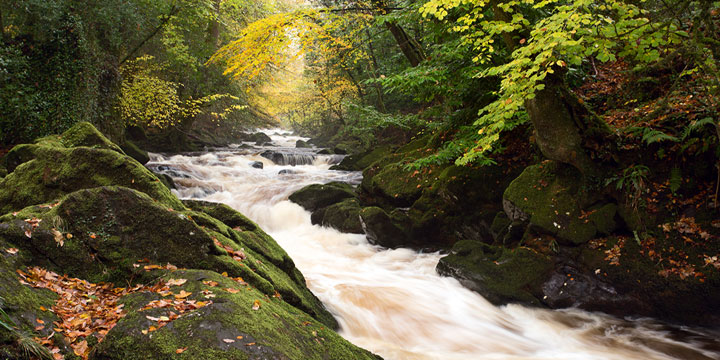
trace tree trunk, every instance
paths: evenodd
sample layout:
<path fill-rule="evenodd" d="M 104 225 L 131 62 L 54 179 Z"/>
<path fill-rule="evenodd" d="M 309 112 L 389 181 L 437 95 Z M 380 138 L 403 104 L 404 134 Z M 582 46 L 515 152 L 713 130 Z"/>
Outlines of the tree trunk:
<path fill-rule="evenodd" d="M 385 24 L 392 34 L 401 50 L 412 66 L 415 67 L 419 65 L 422 60 L 424 60 L 425 56 L 424 52 L 419 43 L 405 32 L 403 28 L 398 25 L 394 22 L 386 22 Z"/>
<path fill-rule="evenodd" d="M 214 0 L 214 9 L 216 18 L 209 24 L 208 31 L 208 38 L 207 40 L 211 47 L 213 51 L 217 51 L 220 45 L 220 19 L 219 19 L 221 12 L 221 0 Z"/>
<path fill-rule="evenodd" d="M 537 144 L 544 156 L 550 159 L 569 164 L 575 167 L 585 175 L 596 175 L 596 166 L 590 158 L 583 147 L 583 129 L 588 127 L 583 125 L 587 116 L 591 116 L 578 101 L 568 90 L 562 80 L 555 76 L 544 79 L 545 88 L 535 94 L 535 99 L 525 100 L 525 107 L 535 130 Z"/>

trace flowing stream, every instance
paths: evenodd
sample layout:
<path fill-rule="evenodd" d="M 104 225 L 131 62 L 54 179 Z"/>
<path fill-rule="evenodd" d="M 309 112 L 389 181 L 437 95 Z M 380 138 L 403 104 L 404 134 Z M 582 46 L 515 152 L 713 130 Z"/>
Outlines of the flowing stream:
<path fill-rule="evenodd" d="M 341 335 L 357 345 L 377 353 L 388 360 L 409 359 L 556 359 L 720 359 L 720 344 L 717 333 L 700 329 L 673 327 L 648 319 L 627 320 L 578 310 L 553 311 L 514 305 L 499 307 L 492 305 L 479 295 L 464 288 L 455 279 L 437 276 L 435 267 L 441 255 L 437 253 L 421 253 L 405 249 L 388 250 L 369 244 L 363 235 L 346 234 L 311 224 L 310 213 L 286 199 L 290 194 L 308 184 L 341 181 L 357 184 L 361 181 L 361 173 L 328 170 L 342 158 L 335 155 L 315 155 L 318 149 L 295 149 L 295 140 L 307 140 L 278 129 L 264 130 L 273 139 L 273 145 L 253 149 L 240 145 L 208 152 L 169 156 L 153 154 L 149 167 L 172 176 L 178 187 L 177 194 L 181 197 L 226 203 L 254 220 L 286 250 L 306 277 L 308 286 L 337 318 L 341 326 Z M 269 156 L 280 163 L 293 163 L 294 158 L 302 165 L 280 165 L 259 154 L 272 149 Z M 252 167 L 252 162 L 262 162 L 262 169 Z"/>

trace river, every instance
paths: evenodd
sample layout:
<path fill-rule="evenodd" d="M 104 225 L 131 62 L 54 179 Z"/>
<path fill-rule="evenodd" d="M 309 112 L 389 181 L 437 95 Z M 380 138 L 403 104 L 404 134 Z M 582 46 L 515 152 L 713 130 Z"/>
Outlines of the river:
<path fill-rule="evenodd" d="M 254 220 L 285 249 L 305 276 L 309 287 L 336 317 L 341 325 L 340 334 L 353 343 L 379 354 L 387 360 L 415 359 L 470 360 L 481 359 L 586 360 L 597 359 L 720 359 L 718 336 L 707 330 L 670 326 L 648 319 L 624 319 L 572 309 L 559 311 L 530 308 L 518 305 L 494 306 L 479 295 L 463 287 L 454 279 L 437 275 L 434 268 L 442 255 L 438 253 L 420 253 L 406 249 L 388 250 L 369 244 L 363 235 L 346 234 L 311 224 L 310 213 L 287 199 L 290 194 L 308 184 L 341 181 L 357 184 L 361 181 L 361 173 L 328 170 L 340 157 L 331 155 L 314 155 L 317 149 L 295 149 L 295 140 L 308 140 L 278 129 L 262 130 L 272 138 L 273 146 L 251 149 L 235 146 L 208 152 L 169 156 L 152 154 L 149 168 L 159 169 L 172 176 L 178 187 L 175 194 L 185 199 L 200 199 L 228 204 Z M 298 162 L 305 165 L 279 165 L 258 154 L 265 149 L 285 154 L 280 162 Z M 263 163 L 263 169 L 251 167 L 256 160 Z"/>

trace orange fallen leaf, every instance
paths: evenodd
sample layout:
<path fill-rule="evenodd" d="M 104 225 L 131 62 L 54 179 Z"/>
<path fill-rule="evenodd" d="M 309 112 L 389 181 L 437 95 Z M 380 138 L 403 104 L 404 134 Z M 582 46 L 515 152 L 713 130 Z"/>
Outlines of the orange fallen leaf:
<path fill-rule="evenodd" d="M 91 237 L 89 238 L 96 239 L 97 235 L 95 233 L 91 233 L 89 236 Z"/>
<path fill-rule="evenodd" d="M 185 284 L 187 281 L 187 279 L 170 279 L 166 284 L 169 286 L 179 286 Z"/>
<path fill-rule="evenodd" d="M 179 348 L 175 350 L 176 354 L 180 354 L 187 350 L 188 348 L 186 347 L 184 348 Z"/>
<path fill-rule="evenodd" d="M 192 294 L 191 292 L 187 292 L 184 290 L 180 290 L 182 291 L 178 294 L 176 294 L 173 296 L 177 299 L 182 299 L 186 298 Z"/>
<path fill-rule="evenodd" d="M 233 343 L 236 341 L 233 339 L 224 339 L 222 340 L 226 343 Z"/>
<path fill-rule="evenodd" d="M 14 255 L 18 253 L 19 249 L 15 248 L 9 248 L 4 250 L 6 251 L 6 252 L 12 255 Z"/>
<path fill-rule="evenodd" d="M 225 290 L 230 293 L 235 294 L 239 292 L 240 290 L 232 288 L 226 288 Z"/>
<path fill-rule="evenodd" d="M 261 306 L 261 304 L 259 300 L 255 300 L 252 307 L 253 310 L 259 310 Z"/>

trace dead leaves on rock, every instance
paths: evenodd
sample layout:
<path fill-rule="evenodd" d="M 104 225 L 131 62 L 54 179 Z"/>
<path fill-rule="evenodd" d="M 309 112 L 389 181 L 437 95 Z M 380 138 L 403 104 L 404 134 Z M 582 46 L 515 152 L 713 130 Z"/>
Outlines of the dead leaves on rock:
<path fill-rule="evenodd" d="M 235 250 L 231 247 L 223 244 L 215 238 L 213 238 L 215 245 L 223 249 L 235 260 L 239 262 L 247 258 L 244 252 L 240 250 Z"/>
<path fill-rule="evenodd" d="M 151 326 L 145 333 L 156 330 L 186 313 L 210 305 L 212 301 L 200 301 L 188 299 L 192 293 L 182 290 L 176 295 L 169 287 L 185 284 L 186 279 L 172 279 L 167 282 L 160 281 L 152 286 L 138 285 L 131 288 L 115 287 L 111 284 L 105 283 L 94 284 L 84 280 L 57 274 L 38 267 L 33 267 L 25 271 L 17 270 L 21 283 L 32 287 L 48 289 L 60 296 L 51 310 L 60 320 L 53 323 L 53 331 L 63 335 L 75 354 L 86 360 L 90 351 L 87 341 L 87 336 L 93 336 L 102 342 L 107 333 L 128 313 L 119 302 L 120 297 L 139 292 L 153 292 L 169 299 L 153 300 L 139 311 L 162 308 L 173 308 L 165 315 L 156 317 L 146 316 L 149 320 L 158 322 L 157 326 Z M 45 338 L 35 339 L 50 349 L 57 360 L 64 358 L 51 339 L 52 335 Z M 36 331 L 42 330 L 47 324 L 38 318 Z M 41 307 L 43 311 L 49 310 Z"/>

